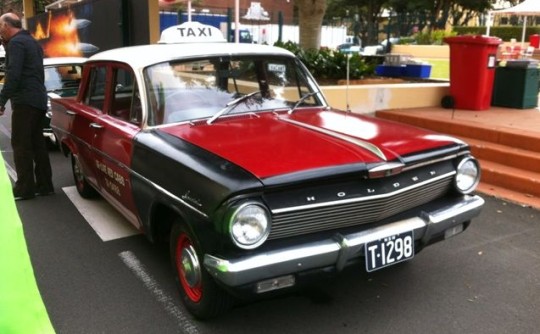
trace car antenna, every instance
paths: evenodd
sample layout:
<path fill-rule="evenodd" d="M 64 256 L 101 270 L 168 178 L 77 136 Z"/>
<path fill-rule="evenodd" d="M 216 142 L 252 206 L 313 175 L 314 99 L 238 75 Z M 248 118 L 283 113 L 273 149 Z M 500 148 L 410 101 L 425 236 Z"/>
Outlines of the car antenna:
<path fill-rule="evenodd" d="M 347 55 L 347 62 L 346 81 L 346 111 L 349 112 L 350 112 L 349 98 L 349 93 L 350 75 L 350 60 L 353 54 L 349 53 Z"/>

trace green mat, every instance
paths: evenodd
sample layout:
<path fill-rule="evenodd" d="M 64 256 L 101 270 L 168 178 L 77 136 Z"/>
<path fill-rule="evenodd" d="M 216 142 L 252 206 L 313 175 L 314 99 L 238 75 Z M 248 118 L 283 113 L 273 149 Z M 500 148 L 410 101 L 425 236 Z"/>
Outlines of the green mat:
<path fill-rule="evenodd" d="M 2 155 L 0 154 L 0 274 L 0 334 L 42 334 L 55 333 L 37 287 L 24 236 L 23 229 L 12 194 L 12 187 L 7 174 Z"/>

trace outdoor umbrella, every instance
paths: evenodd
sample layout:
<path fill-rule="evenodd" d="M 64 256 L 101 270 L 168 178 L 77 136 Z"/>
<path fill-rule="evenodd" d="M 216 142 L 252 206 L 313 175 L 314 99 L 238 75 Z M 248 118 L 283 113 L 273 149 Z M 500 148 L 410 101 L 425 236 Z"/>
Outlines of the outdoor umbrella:
<path fill-rule="evenodd" d="M 513 7 L 508 8 L 504 9 L 491 11 L 488 13 L 487 28 L 486 35 L 489 36 L 490 32 L 490 28 L 492 21 L 492 15 L 502 15 L 504 14 L 524 16 L 522 35 L 522 46 L 525 40 L 525 36 L 527 21 L 527 16 L 535 16 L 540 15 L 540 1 L 536 0 L 525 0 L 525 1 Z"/>
<path fill-rule="evenodd" d="M 259 26 L 259 31 L 260 29 L 260 22 L 263 21 L 269 21 L 270 19 L 269 15 L 268 14 L 261 5 L 260 3 L 256 3 L 252 2 L 250 7 L 248 9 L 247 13 L 242 18 L 246 20 L 253 21 L 257 22 Z"/>

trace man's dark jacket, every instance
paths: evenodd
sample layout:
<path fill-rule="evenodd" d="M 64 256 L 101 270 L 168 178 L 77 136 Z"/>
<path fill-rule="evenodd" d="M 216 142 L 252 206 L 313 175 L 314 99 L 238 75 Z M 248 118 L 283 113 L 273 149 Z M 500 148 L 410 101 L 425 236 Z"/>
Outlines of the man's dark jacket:
<path fill-rule="evenodd" d="M 43 49 L 31 35 L 25 30 L 21 30 L 10 39 L 6 47 L 6 64 L 4 86 L 0 94 L 0 106 L 4 106 L 10 99 L 12 105 L 29 105 L 35 108 L 45 111 L 47 108 L 47 95 L 44 83 Z"/>

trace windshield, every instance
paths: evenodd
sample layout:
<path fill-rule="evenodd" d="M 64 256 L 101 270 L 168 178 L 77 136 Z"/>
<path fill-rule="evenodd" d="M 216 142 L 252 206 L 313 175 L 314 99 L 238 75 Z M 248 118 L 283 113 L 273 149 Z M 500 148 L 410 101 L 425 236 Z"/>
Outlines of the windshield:
<path fill-rule="evenodd" d="M 45 84 L 47 92 L 53 92 L 62 97 L 68 97 L 77 95 L 78 90 L 81 79 L 82 69 L 82 65 L 76 64 L 63 64 L 65 65 L 46 66 L 44 69 Z"/>
<path fill-rule="evenodd" d="M 145 70 L 145 80 L 149 105 L 148 126 L 157 125 L 208 118 L 221 113 L 227 108 L 227 114 L 249 113 L 277 109 L 288 109 L 296 104 L 304 96 L 317 90 L 311 78 L 294 58 L 265 56 L 246 56 L 244 57 L 213 57 L 204 59 L 176 61 L 153 65 Z M 301 106 L 319 106 L 323 103 L 315 94 L 302 102 Z M 243 100 L 239 98 L 247 95 L 251 95 Z"/>

